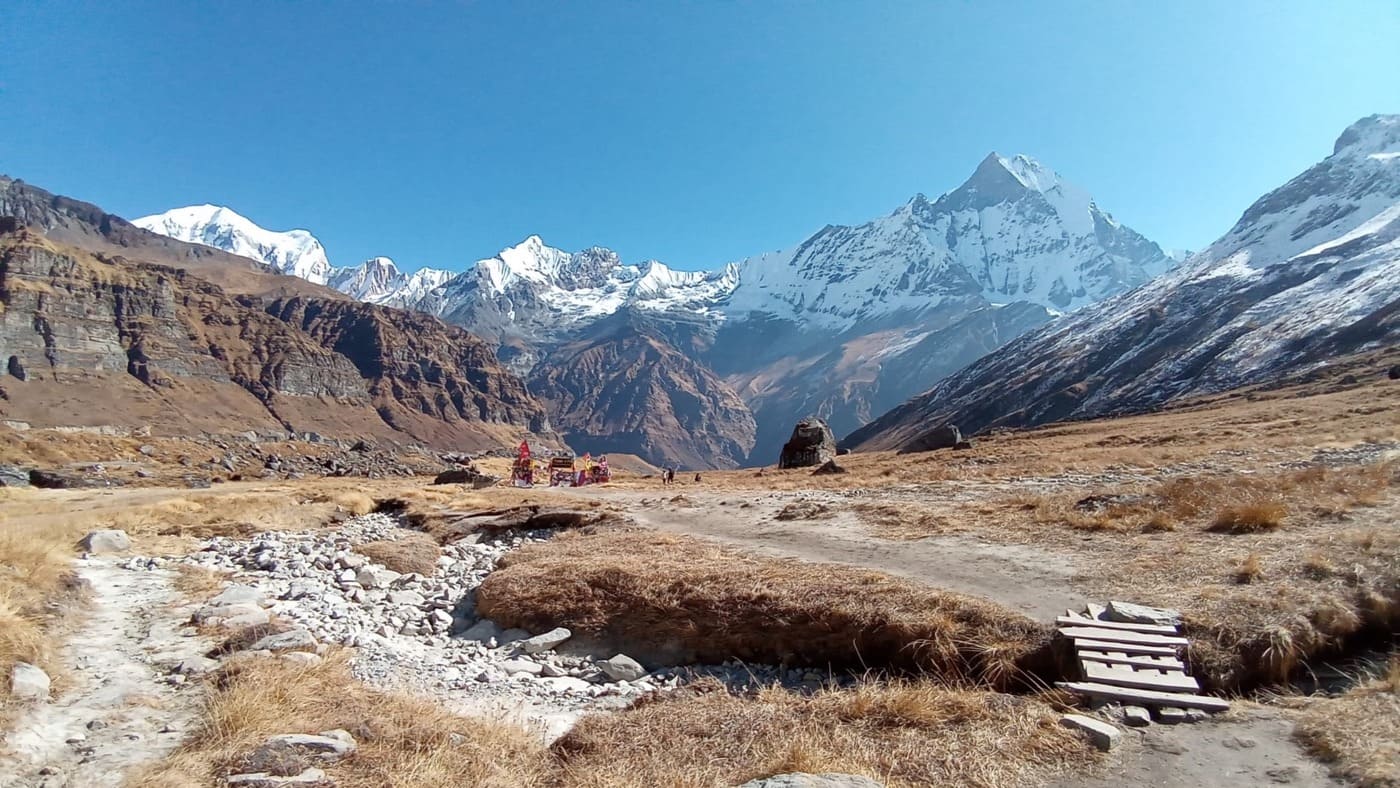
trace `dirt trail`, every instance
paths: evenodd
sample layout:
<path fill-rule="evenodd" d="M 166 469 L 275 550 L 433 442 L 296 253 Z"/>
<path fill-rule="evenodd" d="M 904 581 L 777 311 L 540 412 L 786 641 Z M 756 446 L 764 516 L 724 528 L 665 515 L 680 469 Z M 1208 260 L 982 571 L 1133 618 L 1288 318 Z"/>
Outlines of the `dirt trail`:
<path fill-rule="evenodd" d="M 655 493 L 600 490 L 597 496 L 623 504 L 629 516 L 650 528 L 711 538 L 766 555 L 857 566 L 882 571 L 937 587 L 990 599 L 1038 619 L 1048 620 L 1070 608 L 1081 609 L 1088 600 L 1073 588 L 1070 581 L 1075 569 L 1073 557 L 1033 547 L 992 544 L 964 535 L 933 537 L 915 541 L 892 541 L 872 537 L 839 498 L 832 499 L 841 509 L 827 519 L 783 522 L 773 518 L 784 505 L 800 497 L 810 501 L 814 494 L 709 492 L 686 489 L 682 503 L 658 498 Z"/>
<path fill-rule="evenodd" d="M 191 611 L 173 605 L 177 598 L 168 572 L 124 570 L 108 557 L 75 561 L 78 573 L 93 585 L 93 600 L 83 614 L 82 630 L 73 632 L 60 656 L 72 683 L 62 696 L 24 712 L 0 749 L 0 788 L 81 788 L 120 785 L 123 773 L 137 764 L 160 758 L 177 746 L 197 714 L 197 690 L 166 683 L 170 667 L 186 658 L 198 656 L 210 647 L 207 641 L 182 628 Z"/>

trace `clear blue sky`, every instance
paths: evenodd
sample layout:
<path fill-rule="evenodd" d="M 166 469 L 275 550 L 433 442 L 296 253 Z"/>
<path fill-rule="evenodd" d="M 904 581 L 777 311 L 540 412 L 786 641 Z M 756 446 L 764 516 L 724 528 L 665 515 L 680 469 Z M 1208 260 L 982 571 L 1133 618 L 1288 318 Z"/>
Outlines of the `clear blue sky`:
<path fill-rule="evenodd" d="M 1253 199 L 1327 154 L 1341 129 L 1364 114 L 1400 111 L 1400 2 L 999 2 L 456 2 L 86 2 L 11 0 L 0 15 L 0 171 L 133 217 L 191 203 L 225 203 L 271 229 L 303 226 L 318 234 L 339 266 L 384 253 L 410 268 L 432 265 L 457 269 L 533 232 L 562 248 L 610 245 L 631 262 L 652 257 L 692 269 L 794 244 L 827 223 L 857 223 L 888 212 L 918 191 L 935 195 L 959 185 L 988 151 L 1031 154 L 1092 193 L 1103 207 L 1164 246 L 1199 248 L 1225 231 Z"/>

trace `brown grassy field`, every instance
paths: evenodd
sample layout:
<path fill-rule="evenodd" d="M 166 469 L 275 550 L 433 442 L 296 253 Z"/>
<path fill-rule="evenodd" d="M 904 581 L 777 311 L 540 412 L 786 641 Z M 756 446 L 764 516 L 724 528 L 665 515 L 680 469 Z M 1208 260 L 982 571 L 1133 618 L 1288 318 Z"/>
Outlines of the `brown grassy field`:
<path fill-rule="evenodd" d="M 748 780 L 789 772 L 865 774 L 893 788 L 954 785 L 980 787 L 1033 785 L 1046 776 L 1087 765 L 1095 758 L 1085 741 L 1057 724 L 1057 717 L 1046 704 L 1024 697 L 957 689 L 924 681 L 864 684 L 854 689 L 830 689 L 807 697 L 779 689 L 762 690 L 752 697 L 736 697 L 719 688 L 695 687 L 674 696 L 645 701 L 617 714 L 588 716 L 552 748 L 560 760 L 558 784 L 583 788 L 640 788 L 664 785 L 691 788 L 738 785 Z"/>
<path fill-rule="evenodd" d="M 1043 658 L 1050 628 L 994 603 L 855 568 L 749 556 L 694 538 L 635 530 L 609 529 L 591 533 L 569 533 L 510 553 L 477 592 L 478 611 L 502 624 L 541 632 L 562 625 L 628 653 L 670 661 L 721 661 L 732 657 L 757 662 L 849 668 L 908 668 L 952 682 L 1007 687 L 1017 682 L 1034 658 Z"/>

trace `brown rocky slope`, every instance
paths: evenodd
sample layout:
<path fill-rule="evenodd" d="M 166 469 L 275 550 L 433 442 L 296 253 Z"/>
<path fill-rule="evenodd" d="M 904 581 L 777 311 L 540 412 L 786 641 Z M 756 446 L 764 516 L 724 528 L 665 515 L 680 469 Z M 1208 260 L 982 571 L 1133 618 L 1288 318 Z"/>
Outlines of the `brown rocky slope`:
<path fill-rule="evenodd" d="M 474 335 L 421 315 L 329 298 L 299 296 L 268 301 L 247 292 L 279 293 L 282 277 L 261 273 L 239 257 L 239 296 L 187 270 L 136 259 L 146 251 L 141 234 L 130 235 L 126 255 L 111 254 L 102 231 L 112 220 L 91 227 L 65 214 L 60 235 L 98 248 L 83 249 L 40 234 L 46 225 L 28 229 L 16 218 L 0 217 L 0 360 L 6 369 L 0 385 L 0 418 L 42 426 L 148 426 L 159 434 L 245 431 L 314 432 L 333 437 L 378 439 L 460 449 L 489 448 L 550 427 L 542 407 Z"/>
<path fill-rule="evenodd" d="M 555 347 L 536 367 L 529 388 L 549 404 L 556 428 L 576 450 L 597 453 L 630 452 L 656 465 L 678 464 L 683 468 L 735 467 L 753 449 L 756 426 L 752 413 L 731 387 L 702 364 L 688 357 L 643 321 L 620 314 L 593 327 L 585 337 Z"/>

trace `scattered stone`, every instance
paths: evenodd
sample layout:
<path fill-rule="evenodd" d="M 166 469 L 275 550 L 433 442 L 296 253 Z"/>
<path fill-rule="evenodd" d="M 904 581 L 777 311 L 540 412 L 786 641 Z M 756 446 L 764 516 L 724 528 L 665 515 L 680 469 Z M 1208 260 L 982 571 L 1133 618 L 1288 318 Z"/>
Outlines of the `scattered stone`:
<path fill-rule="evenodd" d="M 18 661 L 13 667 L 11 673 L 11 695 L 18 700 L 35 700 L 39 701 L 48 700 L 51 684 L 50 678 L 45 671 L 34 665 Z"/>
<path fill-rule="evenodd" d="M 263 606 L 266 600 L 262 592 L 255 588 L 243 585 L 230 585 L 219 594 L 209 600 L 208 605 L 213 606 L 244 605 Z"/>
<path fill-rule="evenodd" d="M 1158 608 L 1118 601 L 1110 601 L 1105 612 L 1107 620 L 1128 623 L 1174 626 L 1181 626 L 1181 614 L 1179 610 Z"/>
<path fill-rule="evenodd" d="M 291 776 L 279 776 L 266 773 L 249 773 L 233 775 L 226 778 L 228 785 L 246 788 L 279 788 L 280 786 L 325 784 L 327 776 L 323 770 L 316 768 L 309 768 L 298 774 Z"/>
<path fill-rule="evenodd" d="M 883 784 L 865 776 L 836 773 L 813 774 L 803 773 L 787 773 L 766 778 L 756 779 L 743 784 L 738 788 L 884 788 Z"/>
<path fill-rule="evenodd" d="M 461 637 L 465 639 L 479 641 L 483 643 L 493 640 L 498 640 L 504 632 L 499 625 L 488 619 L 482 619 L 461 633 Z"/>
<path fill-rule="evenodd" d="M 270 737 L 265 741 L 265 746 L 287 746 L 318 758 L 333 760 L 346 756 L 356 749 L 357 743 L 350 733 L 342 729 L 337 729 L 314 734 L 283 734 Z"/>
<path fill-rule="evenodd" d="M 1388 378 L 1391 380 L 1400 380 L 1400 364 L 1398 364 L 1390 367 L 1388 371 Z"/>
<path fill-rule="evenodd" d="M 1167 725 L 1182 723 L 1189 721 L 1184 709 L 1172 707 L 1157 708 L 1157 721 L 1162 724 L 1169 724 Z"/>
<path fill-rule="evenodd" d="M 86 726 L 88 730 L 100 730 L 107 727 L 107 723 L 100 719 L 95 719 L 88 722 Z"/>
<path fill-rule="evenodd" d="M 253 651 L 263 651 L 302 650 L 315 647 L 318 643 L 307 629 L 295 629 L 285 632 L 269 635 L 260 639 L 251 645 L 248 650 Z"/>
<path fill-rule="evenodd" d="M 1122 710 L 1122 716 L 1124 724 L 1130 727 L 1144 727 L 1150 725 L 1151 721 L 1151 714 L 1147 708 L 1139 706 L 1125 706 Z"/>
<path fill-rule="evenodd" d="M 363 588 L 385 588 L 399 578 L 400 574 L 386 568 L 367 566 L 355 573 L 356 580 Z"/>
<path fill-rule="evenodd" d="M 450 484 L 464 484 L 471 485 L 473 489 L 481 489 L 495 485 L 500 480 L 496 477 L 486 474 L 473 467 L 450 469 L 440 473 L 434 478 L 433 485 Z"/>
<path fill-rule="evenodd" d="M 84 475 L 35 469 L 29 471 L 29 481 L 32 486 L 47 489 L 74 489 L 97 488 L 116 486 L 121 486 L 121 481 L 103 475 L 100 470 L 101 466 L 94 466 L 94 470 Z"/>
<path fill-rule="evenodd" d="M 555 648 L 569 639 L 573 635 L 568 628 L 559 627 L 544 633 L 523 640 L 520 644 L 521 650 L 527 654 L 535 654 Z"/>
<path fill-rule="evenodd" d="M 963 438 L 958 427 L 954 425 L 943 425 L 927 430 L 901 446 L 899 450 L 899 454 L 915 453 L 954 448 L 959 443 L 963 442 Z"/>
<path fill-rule="evenodd" d="M 1187 721 L 1192 723 L 1204 721 L 1209 718 L 1209 714 L 1201 709 L 1191 708 L 1186 710 Z"/>
<path fill-rule="evenodd" d="M 425 601 L 422 595 L 414 591 L 408 590 L 399 590 L 389 592 L 387 596 L 388 601 L 392 604 L 419 607 L 423 605 Z"/>
<path fill-rule="evenodd" d="M 846 473 L 846 469 L 838 465 L 833 458 L 823 464 L 811 473 L 814 475 L 834 475 Z"/>
<path fill-rule="evenodd" d="M 1236 736 L 1231 736 L 1223 739 L 1221 743 L 1224 747 L 1234 750 L 1252 749 L 1258 745 L 1257 740 Z"/>
<path fill-rule="evenodd" d="M 637 662 L 624 654 L 620 654 L 597 663 L 599 668 L 610 678 L 616 681 L 634 681 L 646 675 L 646 670 Z"/>
<path fill-rule="evenodd" d="M 14 488 L 31 486 L 29 478 L 29 472 L 16 466 L 4 465 L 0 465 L 0 487 L 9 487 Z"/>
<path fill-rule="evenodd" d="M 184 659 L 175 666 L 174 671 L 176 673 L 186 675 L 201 675 L 217 669 L 220 663 L 216 660 L 199 656 L 195 656 Z"/>
<path fill-rule="evenodd" d="M 284 661 L 307 667 L 313 667 L 322 663 L 324 658 L 314 653 L 302 651 L 290 651 L 278 655 L 278 658 Z"/>
<path fill-rule="evenodd" d="M 1075 714 L 1066 714 L 1061 717 L 1061 725 L 1083 731 L 1095 746 L 1102 751 L 1108 751 L 1114 748 L 1121 742 L 1122 734 L 1118 728 L 1110 723 L 1091 717 Z"/>
<path fill-rule="evenodd" d="M 512 659 L 501 662 L 499 666 L 508 675 L 512 676 L 521 674 L 538 675 L 542 673 L 543 667 L 540 663 L 529 660 L 517 659 Z"/>
<path fill-rule="evenodd" d="M 1281 767 L 1267 770 L 1266 775 L 1270 778 L 1271 782 L 1278 784 L 1289 784 L 1293 783 L 1297 780 L 1301 773 L 1299 768 L 1295 766 Z M 1396 377 L 1400 378 L 1400 374 Z"/>
<path fill-rule="evenodd" d="M 962 451 L 974 449 L 974 442 L 969 439 L 965 439 L 956 443 L 952 448 L 956 451 Z"/>
<path fill-rule="evenodd" d="M 90 532 L 79 541 L 78 546 L 81 550 L 88 553 L 99 554 L 122 552 L 129 550 L 131 546 L 131 542 L 125 531 L 117 529 L 104 529 Z"/>

